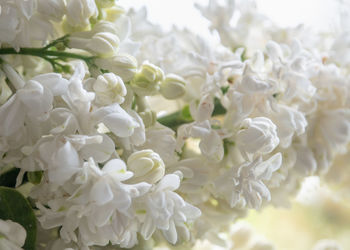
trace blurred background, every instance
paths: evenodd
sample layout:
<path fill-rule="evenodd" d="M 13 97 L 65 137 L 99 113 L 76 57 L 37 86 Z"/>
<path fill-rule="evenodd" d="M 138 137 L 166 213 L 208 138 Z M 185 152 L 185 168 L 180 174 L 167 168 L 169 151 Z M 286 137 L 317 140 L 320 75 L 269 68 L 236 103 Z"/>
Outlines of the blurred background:
<path fill-rule="evenodd" d="M 278 250 L 307 250 L 312 249 L 316 242 L 322 239 L 335 239 L 344 250 L 350 250 L 350 163 L 350 155 L 341 156 L 341 164 L 335 163 L 333 170 L 326 176 L 327 182 L 316 177 L 309 177 L 304 183 L 300 192 L 289 208 L 278 208 L 268 207 L 259 212 L 253 211 L 244 220 L 250 223 L 258 233 L 274 244 Z M 339 12 L 350 12 L 350 9 L 344 9 L 344 5 L 339 4 L 348 0 L 256 0 L 259 11 L 283 27 L 294 27 L 302 23 L 306 26 L 318 31 L 333 30 L 339 28 Z M 172 25 L 183 28 L 187 28 L 193 32 L 205 37 L 209 37 L 208 23 L 199 13 L 193 3 L 206 4 L 208 0 L 119 0 L 119 3 L 127 9 L 131 7 L 136 9 L 146 6 L 149 20 L 154 23 L 159 24 L 165 29 L 170 29 Z M 337 171 L 337 166 L 349 168 L 348 175 L 343 175 L 344 171 Z"/>
<path fill-rule="evenodd" d="M 268 17 L 282 26 L 294 26 L 303 23 L 316 29 L 324 29 L 333 28 L 338 22 L 337 16 L 339 9 L 338 0 L 256 0 L 257 5 L 259 10 Z M 174 1 L 170 0 L 119 0 L 119 3 L 126 8 L 130 7 L 139 8 L 145 5 L 149 14 L 149 18 L 152 22 L 160 24 L 165 28 L 169 28 L 173 25 L 180 27 L 188 28 L 196 33 L 203 34 L 208 34 L 207 28 L 208 22 L 202 18 L 198 11 L 194 7 L 195 3 L 203 5 L 208 3 L 208 0 L 178 0 Z"/>

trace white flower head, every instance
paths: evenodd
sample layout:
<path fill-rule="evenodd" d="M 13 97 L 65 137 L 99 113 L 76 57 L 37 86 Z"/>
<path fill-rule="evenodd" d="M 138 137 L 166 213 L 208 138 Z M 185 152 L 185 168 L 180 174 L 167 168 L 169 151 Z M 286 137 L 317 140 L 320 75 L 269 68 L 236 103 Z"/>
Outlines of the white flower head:
<path fill-rule="evenodd" d="M 85 83 L 89 89 L 94 91 L 96 95 L 95 102 L 99 105 L 107 105 L 111 104 L 116 103 L 120 104 L 124 102 L 124 99 L 127 93 L 127 90 L 122 79 L 118 76 L 113 73 L 104 73 L 106 74 L 99 75 L 96 80 L 94 79 L 88 79 Z"/>
<path fill-rule="evenodd" d="M 277 135 L 277 128 L 275 124 L 269 119 L 265 117 L 258 117 L 254 118 L 247 118 L 242 121 L 240 128 L 236 136 L 236 141 L 237 145 L 245 158 L 250 155 L 261 154 L 266 154 L 272 152 L 276 148 L 279 143 L 279 139 Z"/>
<path fill-rule="evenodd" d="M 140 233 L 146 240 L 150 238 L 155 231 L 157 229 L 161 231 L 166 239 L 172 244 L 174 244 L 179 241 L 181 235 L 185 240 L 189 240 L 190 236 L 188 225 L 191 223 L 201 215 L 201 211 L 199 209 L 184 201 L 181 196 L 174 192 L 180 186 L 180 179 L 178 175 L 174 174 L 168 174 L 163 177 L 153 189 L 153 190 L 146 194 L 140 201 L 141 203 L 137 204 L 137 208 L 136 213 L 142 224 Z"/>
<path fill-rule="evenodd" d="M 216 196 L 225 198 L 228 203 L 232 207 L 236 206 L 239 201 L 243 201 L 243 204 L 247 204 L 248 206 L 256 209 L 260 208 L 263 198 L 270 202 L 271 198 L 271 195 L 269 190 L 263 180 L 271 180 L 272 173 L 279 169 L 282 163 L 282 157 L 281 153 L 277 153 L 265 161 L 260 157 L 251 162 L 245 162 L 237 168 L 233 168 L 227 171 L 216 179 L 214 182 L 215 189 L 213 191 Z"/>
<path fill-rule="evenodd" d="M 48 20 L 37 12 L 37 0 L 5 0 L 1 2 L 0 21 L 0 44 L 6 44 L 18 49 L 21 47 L 29 47 L 34 45 L 33 42 L 38 40 L 41 44 L 45 43 L 49 35 L 52 35 L 53 27 L 49 20 Z"/>

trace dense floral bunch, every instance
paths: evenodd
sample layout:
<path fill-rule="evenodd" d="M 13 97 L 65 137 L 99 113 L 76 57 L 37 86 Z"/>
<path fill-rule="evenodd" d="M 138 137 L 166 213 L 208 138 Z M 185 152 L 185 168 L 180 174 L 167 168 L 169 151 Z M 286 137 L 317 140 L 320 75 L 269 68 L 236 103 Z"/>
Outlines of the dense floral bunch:
<path fill-rule="evenodd" d="M 30 227 L 4 208 L 0 209 L 0 249 L 7 249 L 54 249 L 112 249 L 138 247 L 145 249 L 166 242 L 187 249 L 198 239 L 207 239 L 216 244 L 226 245 L 218 235 L 249 209 L 260 209 L 266 205 L 284 206 L 297 191 L 304 178 L 310 175 L 322 175 L 328 172 L 336 155 L 346 152 L 350 137 L 350 111 L 349 100 L 350 30 L 344 30 L 325 39 L 302 28 L 282 29 L 256 11 L 252 1 L 227 1 L 225 7 L 213 0 L 206 6 L 196 6 L 211 23 L 210 28 L 218 33 L 222 44 L 207 41 L 185 30 L 164 31 L 147 21 L 145 10 L 127 12 L 112 0 L 1 0 L 0 19 L 0 186 L 0 203 L 11 202 L 10 188 L 26 186 L 30 189 L 25 203 L 38 220 L 37 237 L 28 237 L 35 228 L 35 221 Z M 162 116 L 162 110 L 171 104 L 179 110 Z"/>

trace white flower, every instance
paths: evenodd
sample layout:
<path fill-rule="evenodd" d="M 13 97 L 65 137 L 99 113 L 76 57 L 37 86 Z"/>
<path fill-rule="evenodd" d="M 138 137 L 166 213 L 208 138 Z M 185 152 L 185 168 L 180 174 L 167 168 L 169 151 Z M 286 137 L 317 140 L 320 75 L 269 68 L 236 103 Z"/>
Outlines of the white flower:
<path fill-rule="evenodd" d="M 24 245 L 27 233 L 23 226 L 17 223 L 10 220 L 1 220 L 0 218 L 0 249 L 7 250 L 22 250 L 22 246 Z"/>
<path fill-rule="evenodd" d="M 194 138 L 200 138 L 199 147 L 203 155 L 214 161 L 218 162 L 222 160 L 224 153 L 223 141 L 221 137 L 217 131 L 211 128 L 211 123 L 207 120 L 202 122 L 193 122 L 195 123 L 181 125 L 178 129 L 177 136 L 176 151 L 181 152 L 184 144 L 187 139 L 191 137 Z"/>
<path fill-rule="evenodd" d="M 34 45 L 33 42 L 38 41 L 43 45 L 46 41 L 47 37 L 52 33 L 53 28 L 50 22 L 38 13 L 36 11 L 37 4 L 36 0 L 5 0 L 1 2 L 0 21 L 0 44 L 6 44 L 18 49 L 21 47 L 29 47 Z"/>
<path fill-rule="evenodd" d="M 127 165 L 129 170 L 131 170 L 134 174 L 133 178 L 131 179 L 133 183 L 135 183 L 143 181 L 151 184 L 155 183 L 161 179 L 164 175 L 165 171 L 165 166 L 163 161 L 158 154 L 150 150 L 142 150 L 133 153 L 129 157 L 127 161 Z"/>
<path fill-rule="evenodd" d="M 273 89 L 273 85 L 269 82 L 265 80 L 260 79 L 258 74 L 251 69 L 249 65 L 247 65 L 245 69 L 244 75 L 242 79 L 237 88 L 237 90 L 241 92 L 241 93 L 250 94 L 261 93 L 265 93 Z"/>
<path fill-rule="evenodd" d="M 324 141 L 328 149 L 334 152 L 344 152 L 347 150 L 346 147 L 350 140 L 350 109 L 338 109 L 334 110 L 329 110 L 325 112 L 321 115 L 320 120 L 318 124 L 319 128 L 324 139 Z"/>
<path fill-rule="evenodd" d="M 120 104 L 124 102 L 124 98 L 127 94 L 127 90 L 122 79 L 118 76 L 113 73 L 104 73 L 106 74 L 99 75 L 96 80 L 94 79 L 88 79 L 85 83 L 88 87 L 96 93 L 95 102 L 100 105 L 108 105 L 114 103 Z"/>
<path fill-rule="evenodd" d="M 225 198 L 225 199 L 230 205 L 232 207 L 236 206 L 238 202 L 242 199 L 243 203 L 248 205 L 250 207 L 257 209 L 261 206 L 263 198 L 270 202 L 271 195 L 263 180 L 270 180 L 273 172 L 279 169 L 282 163 L 282 154 L 277 153 L 264 162 L 260 156 L 252 162 L 245 162 L 237 168 L 233 168 L 225 172 L 218 178 L 214 182 L 214 187 L 213 191 L 216 196 Z"/>
<path fill-rule="evenodd" d="M 195 102 L 191 102 L 190 107 L 191 114 L 195 121 L 200 122 L 202 122 L 211 118 L 212 113 L 214 109 L 214 105 L 213 98 L 211 95 L 207 94 L 205 95 L 203 95 L 200 100 L 198 105 L 195 104 Z"/>
<path fill-rule="evenodd" d="M 276 148 L 279 143 L 279 139 L 277 135 L 277 128 L 275 124 L 269 119 L 265 117 L 258 117 L 251 119 L 252 118 L 247 118 L 243 120 L 240 126 L 240 129 L 237 133 L 235 141 L 241 152 L 244 157 L 248 158 L 252 155 L 261 154 L 266 154 L 272 152 L 274 148 Z"/>
<path fill-rule="evenodd" d="M 127 171 L 125 163 L 119 159 L 113 159 L 107 162 L 101 170 L 90 158 L 75 176 L 70 184 L 57 191 L 55 196 L 47 202 L 47 208 L 38 202 L 37 205 L 41 212 L 41 216 L 39 220 L 45 229 L 53 228 L 58 226 L 62 226 L 60 233 L 62 239 L 66 242 L 75 242 L 85 247 L 96 245 L 106 246 L 110 241 L 113 244 L 119 244 L 123 247 L 133 247 L 137 242 L 137 221 L 133 218 L 132 205 L 134 199 L 145 194 L 149 189 L 151 185 L 146 183 L 139 183 L 131 185 L 122 183 L 132 177 L 132 172 Z"/>
<path fill-rule="evenodd" d="M 286 148 L 291 145 L 294 134 L 299 135 L 304 134 L 308 123 L 305 117 L 301 112 L 297 110 L 284 105 L 279 105 L 277 111 L 271 114 L 271 118 L 273 122 L 277 127 L 277 134 L 280 140 L 279 146 Z"/>
<path fill-rule="evenodd" d="M 0 107 L 0 113 L 3 118 L 0 122 L 0 126 L 1 130 L 0 135 L 10 135 L 14 133 L 24 126 L 25 119 L 34 120 L 38 119 L 44 120 L 48 118 L 49 112 L 53 107 L 53 97 L 62 94 L 67 91 L 68 81 L 58 74 L 52 73 L 39 75 L 30 80 L 11 97 L 5 104 Z"/>
<path fill-rule="evenodd" d="M 174 192 L 180 185 L 180 179 L 178 175 L 174 174 L 168 174 L 162 178 L 156 186 L 148 193 L 137 202 L 139 202 L 136 207 L 136 214 L 142 224 L 140 233 L 146 240 L 150 238 L 155 231 L 157 229 L 161 230 L 165 238 L 172 244 L 174 244 L 179 241 L 180 237 L 184 238 L 184 240 L 189 240 L 190 236 L 188 225 L 201 215 L 201 211 L 197 208 L 184 201 L 182 197 Z"/>
<path fill-rule="evenodd" d="M 61 21 L 63 16 L 64 15 L 66 10 L 65 1 L 63 0 L 37 0 L 37 4 L 38 12 L 47 17 L 57 22 Z"/>
<path fill-rule="evenodd" d="M 88 20 L 92 17 L 96 19 L 98 14 L 98 10 L 94 0 L 69 0 L 67 3 L 67 11 L 66 15 L 68 23 L 72 26 L 75 27 L 79 27 L 84 28 L 84 27 L 89 25 L 90 24 L 90 20 Z"/>
<path fill-rule="evenodd" d="M 165 163 L 171 163 L 177 160 L 177 156 L 175 152 L 176 146 L 175 132 L 169 128 L 158 123 L 157 122 L 154 126 L 147 128 L 145 136 L 146 138 L 145 143 L 140 146 L 139 149 L 151 149 L 158 154 L 159 154 Z"/>
<path fill-rule="evenodd" d="M 55 183 L 59 185 L 62 185 L 74 175 L 74 173 L 78 172 L 81 165 L 81 160 L 76 149 L 72 145 L 68 140 L 65 144 L 53 141 L 51 142 L 42 143 L 39 147 L 39 153 L 44 162 L 48 165 L 48 177 L 50 182 Z"/>
<path fill-rule="evenodd" d="M 102 122 L 108 129 L 116 135 L 120 137 L 130 137 L 134 133 L 135 129 L 143 125 L 138 121 L 130 115 L 116 103 L 111 105 L 100 108 L 93 113 L 94 120 Z"/>

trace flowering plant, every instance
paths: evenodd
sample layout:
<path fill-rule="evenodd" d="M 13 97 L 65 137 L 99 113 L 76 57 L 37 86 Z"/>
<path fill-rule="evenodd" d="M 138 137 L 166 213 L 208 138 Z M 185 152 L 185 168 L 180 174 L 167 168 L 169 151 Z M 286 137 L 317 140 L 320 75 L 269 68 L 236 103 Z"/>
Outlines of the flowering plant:
<path fill-rule="evenodd" d="M 257 12 L 252 1 L 227 1 L 225 7 L 213 0 L 206 6 L 196 6 L 220 37 L 220 43 L 206 40 L 186 30 L 174 29 L 168 33 L 147 20 L 145 9 L 127 12 L 112 0 L 1 0 L 0 21 L 0 249 L 106 249 L 133 248 L 147 249 L 162 244 L 188 249 L 200 238 L 222 246 L 227 244 L 218 233 L 227 231 L 227 227 L 251 209 L 259 210 L 267 206 L 285 206 L 296 193 L 306 176 L 327 174 L 336 155 L 347 153 L 350 140 L 349 71 L 350 59 L 349 28 L 325 38 L 300 26 L 293 29 L 283 29 Z M 257 243 L 250 249 L 263 249 L 263 243 Z M 162 112 L 168 107 L 176 107 L 172 111 Z"/>

